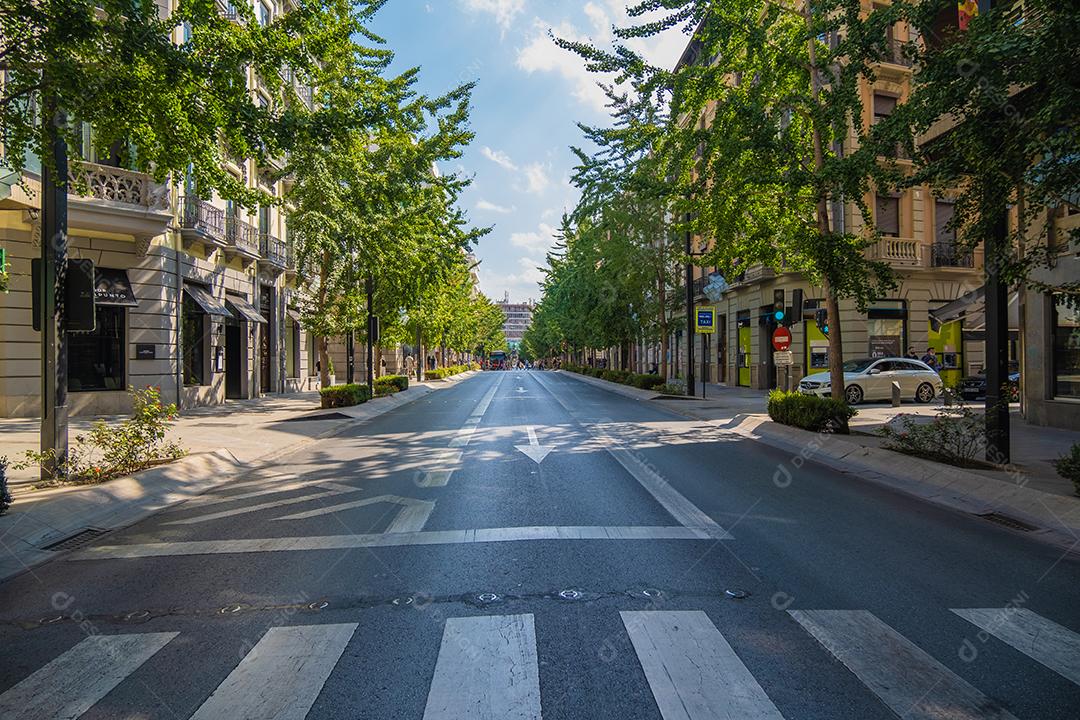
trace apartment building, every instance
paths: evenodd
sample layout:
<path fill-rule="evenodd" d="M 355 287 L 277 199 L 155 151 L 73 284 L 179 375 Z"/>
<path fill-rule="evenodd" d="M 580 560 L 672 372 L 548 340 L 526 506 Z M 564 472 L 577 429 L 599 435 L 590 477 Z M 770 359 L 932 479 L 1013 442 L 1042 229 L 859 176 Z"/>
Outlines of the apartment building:
<path fill-rule="evenodd" d="M 92 333 L 68 333 L 68 406 L 72 415 L 117 414 L 128 410 L 128 386 L 159 386 L 164 400 L 184 408 L 314 388 L 314 338 L 302 328 L 294 305 L 299 284 L 283 209 L 266 206 L 251 212 L 213 193 L 201 192 L 183 177 L 170 184 L 156 184 L 151 176 L 125 168 L 118 154 L 96 157 L 88 127 L 81 147 L 69 148 L 72 183 L 68 195 L 69 258 L 89 258 L 95 264 L 96 328 Z M 11 292 L 0 296 L 0 417 L 36 417 L 40 411 L 40 334 L 32 328 L 31 259 L 41 256 L 40 163 L 35 160 L 26 168 L 24 188 L 16 184 L 0 203 L 0 245 L 6 249 L 11 273 Z M 229 159 L 227 169 L 248 186 L 280 198 L 287 188 L 270 167 L 258 167 L 252 159 Z M 256 21 L 267 23 L 282 6 L 273 0 L 257 0 Z M 252 70 L 247 80 L 253 103 L 271 102 Z M 295 87 L 297 102 L 312 103 L 311 91 L 284 78 Z M 170 0 L 161 0 L 160 12 L 171 12 Z"/>
<path fill-rule="evenodd" d="M 916 187 L 899 194 L 869 192 L 863 200 L 872 211 L 875 228 L 866 227 L 855 202 L 832 204 L 832 221 L 837 230 L 854 233 L 878 231 L 882 238 L 867 250 L 872 258 L 888 263 L 897 275 L 897 289 L 873 302 L 864 314 L 850 302 L 840 303 L 845 358 L 903 355 L 913 346 L 920 355 L 933 347 L 943 365 L 942 378 L 950 385 L 983 365 L 982 328 L 963 316 L 941 323 L 932 313 L 982 286 L 982 252 L 961 253 L 947 225 L 954 209 L 950 197 L 933 194 L 927 187 Z M 715 269 L 694 267 L 694 305 L 716 307 L 716 333 L 694 336 L 695 379 L 754 388 L 794 387 L 803 376 L 828 371 L 828 339 L 814 319 L 814 310 L 824 306 L 825 293 L 797 273 L 753 265 L 737 277 L 721 278 Z M 874 82 L 862 81 L 863 121 L 868 125 L 889 114 L 910 92 L 911 66 L 899 49 L 910 36 L 903 22 L 888 30 L 891 53 L 877 66 Z M 786 306 L 790 306 L 796 290 L 802 290 L 804 305 L 793 309 L 792 343 L 793 365 L 776 368 L 771 338 L 776 325 L 772 317 L 777 293 L 783 291 Z M 685 372 L 685 320 L 674 320 L 670 348 L 672 375 Z M 642 369 L 659 360 L 656 349 L 641 347 L 637 353 Z M 691 40 L 679 63 L 698 63 L 699 47 Z M 845 142 L 845 150 L 854 149 L 854 131 Z M 874 4 L 865 0 L 868 13 Z M 708 242 L 698 238 L 698 248 Z"/>
<path fill-rule="evenodd" d="M 505 293 L 503 300 L 496 303 L 505 315 L 503 330 L 510 351 L 519 350 L 524 335 L 531 325 L 533 312 L 535 305 L 531 300 L 523 303 L 510 303 L 509 293 Z"/>

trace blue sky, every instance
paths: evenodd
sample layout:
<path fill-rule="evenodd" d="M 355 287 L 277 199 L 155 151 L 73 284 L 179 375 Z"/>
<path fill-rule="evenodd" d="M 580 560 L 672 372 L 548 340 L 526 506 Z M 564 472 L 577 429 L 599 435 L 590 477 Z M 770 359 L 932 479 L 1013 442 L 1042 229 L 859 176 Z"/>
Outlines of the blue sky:
<path fill-rule="evenodd" d="M 461 168 L 475 179 L 461 201 L 475 224 L 495 228 L 477 247 L 482 292 L 498 300 L 508 291 L 512 300 L 538 299 L 544 257 L 563 211 L 572 208 L 578 195 L 568 180 L 575 161 L 569 146 L 583 142 L 575 121 L 596 124 L 605 122 L 603 96 L 576 56 L 559 49 L 548 36 L 549 30 L 562 37 L 609 42 L 611 24 L 626 25 L 624 0 L 390 0 L 373 22 L 372 29 L 384 37 L 396 54 L 394 71 L 421 66 L 420 91 L 436 95 L 462 82 L 476 80 L 472 125 L 476 138 L 459 163 Z M 651 61 L 673 65 L 687 41 L 677 30 L 636 45 Z"/>

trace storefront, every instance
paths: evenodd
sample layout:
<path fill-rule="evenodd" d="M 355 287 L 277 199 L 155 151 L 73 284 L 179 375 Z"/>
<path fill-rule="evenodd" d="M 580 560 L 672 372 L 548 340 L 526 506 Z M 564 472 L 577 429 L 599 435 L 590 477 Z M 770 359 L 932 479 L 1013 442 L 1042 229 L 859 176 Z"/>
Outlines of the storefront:
<path fill-rule="evenodd" d="M 1080 401 L 1080 308 L 1069 304 L 1063 295 L 1053 296 L 1052 316 L 1052 389 L 1054 399 Z"/>

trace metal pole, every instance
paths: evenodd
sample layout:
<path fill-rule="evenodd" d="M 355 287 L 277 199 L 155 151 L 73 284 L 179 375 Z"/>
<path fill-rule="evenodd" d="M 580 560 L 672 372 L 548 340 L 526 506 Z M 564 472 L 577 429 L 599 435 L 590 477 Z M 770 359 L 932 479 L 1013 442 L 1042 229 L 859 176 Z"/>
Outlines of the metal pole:
<path fill-rule="evenodd" d="M 351 330 L 346 333 L 347 375 L 346 380 L 347 384 L 353 384 L 355 376 L 354 359 L 354 332 Z"/>
<path fill-rule="evenodd" d="M 687 358 L 686 392 L 689 397 L 695 396 L 694 357 L 694 342 L 695 334 L 694 311 L 693 264 L 690 258 L 692 250 L 692 236 L 688 228 L 685 237 L 685 250 L 688 257 L 685 270 L 686 282 L 687 344 L 686 342 Z M 688 213 L 686 219 L 688 223 L 690 218 Z"/>
<path fill-rule="evenodd" d="M 422 343 L 422 330 L 418 322 L 416 333 L 417 356 L 416 369 L 416 378 L 419 383 L 423 380 L 423 371 L 426 360 L 423 350 Z"/>
<path fill-rule="evenodd" d="M 373 374 L 373 353 L 372 330 L 373 306 L 373 277 L 369 274 L 365 280 L 367 320 L 366 347 L 366 375 L 368 388 L 373 392 L 374 375 Z"/>
<path fill-rule="evenodd" d="M 986 457 L 988 461 L 997 464 L 1008 464 L 1011 460 L 1008 398 L 1003 391 L 1008 379 L 1008 285 L 1001 279 L 1000 266 L 1007 249 L 1007 211 L 1003 207 L 986 242 L 987 278 L 985 289 L 985 319 L 986 391 L 985 411 L 986 429 Z"/>
<path fill-rule="evenodd" d="M 67 195 L 68 174 L 67 147 L 61 131 L 66 122 L 64 115 L 50 99 L 45 108 L 45 131 L 52 155 L 52 168 L 42 167 L 41 266 L 40 288 L 41 306 L 41 421 L 40 448 L 42 453 L 52 453 L 53 461 L 42 464 L 41 475 L 43 480 L 63 471 L 68 449 L 67 370 L 67 343 L 65 331 L 65 311 L 66 273 L 68 238 Z"/>

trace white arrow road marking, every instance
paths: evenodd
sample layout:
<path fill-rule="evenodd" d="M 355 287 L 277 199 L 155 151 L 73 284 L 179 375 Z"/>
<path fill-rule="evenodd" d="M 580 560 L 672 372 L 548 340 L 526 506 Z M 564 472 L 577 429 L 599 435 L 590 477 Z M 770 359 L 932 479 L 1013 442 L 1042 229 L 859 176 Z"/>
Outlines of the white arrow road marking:
<path fill-rule="evenodd" d="M 524 393 L 527 392 L 525 388 L 521 387 L 518 387 L 516 391 L 516 392 L 520 393 Z"/>
<path fill-rule="evenodd" d="M 276 520 L 301 520 L 331 514 L 345 510 L 383 503 L 391 503 L 403 506 L 385 533 L 419 532 L 423 527 L 435 506 L 434 501 L 426 501 L 391 495 L 384 495 L 366 499 L 338 504 L 303 512 L 276 518 Z"/>
<path fill-rule="evenodd" d="M 331 482 L 326 482 L 316 486 L 325 490 L 322 492 L 270 502 L 201 515 L 174 521 L 167 523 L 169 525 L 185 525 L 201 523 L 238 515 L 261 511 L 289 505 L 313 501 L 344 494 L 359 492 L 361 488 L 342 485 Z"/>
<path fill-rule="evenodd" d="M 556 449 L 552 446 L 544 446 L 539 444 L 534 428 L 532 425 L 526 427 L 529 438 L 529 445 L 518 445 L 514 447 L 538 464 L 542 462 L 550 452 Z"/>

